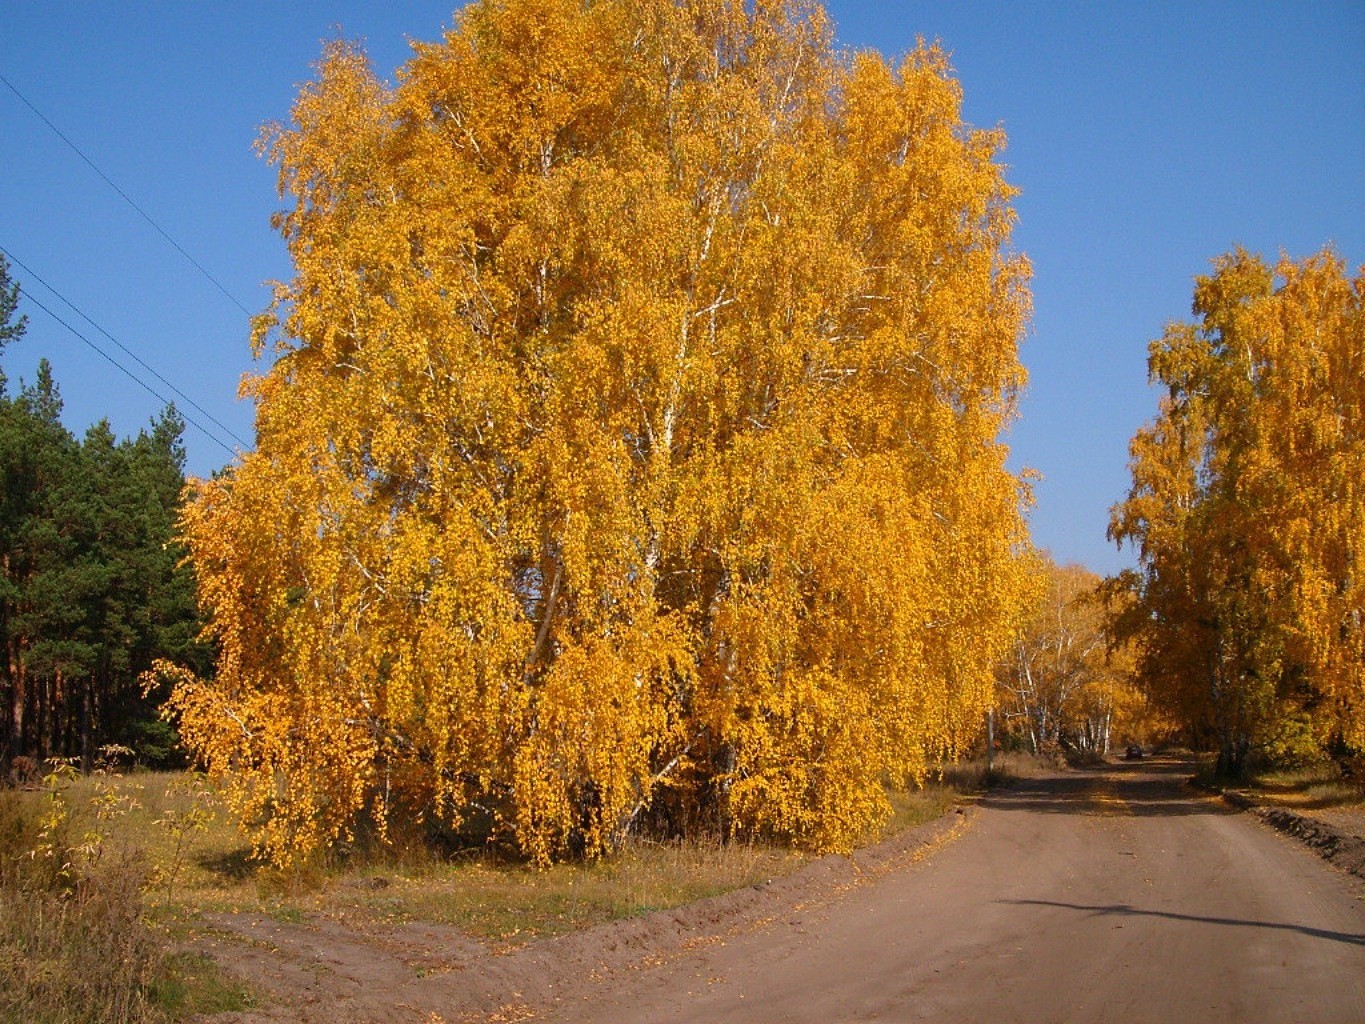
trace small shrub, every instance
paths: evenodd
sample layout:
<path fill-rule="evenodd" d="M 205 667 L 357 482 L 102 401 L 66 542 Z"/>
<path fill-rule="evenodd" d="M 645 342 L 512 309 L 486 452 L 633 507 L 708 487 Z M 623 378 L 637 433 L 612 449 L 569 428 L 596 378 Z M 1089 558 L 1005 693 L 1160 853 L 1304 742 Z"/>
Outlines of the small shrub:
<path fill-rule="evenodd" d="M 1105 756 L 1100 750 L 1090 749 L 1068 748 L 1064 754 L 1064 762 L 1070 767 L 1076 768 L 1095 767 L 1105 763 Z"/>
<path fill-rule="evenodd" d="M 1038 761 L 1051 767 L 1060 768 L 1067 766 L 1065 752 L 1059 741 L 1052 739 L 1048 739 L 1039 743 L 1036 757 Z"/>
<path fill-rule="evenodd" d="M 167 787 L 166 797 L 183 796 L 182 806 L 166 805 L 153 823 L 165 832 L 169 847 L 165 864 L 157 866 L 156 877 L 158 884 L 164 887 L 167 903 L 171 900 L 176 881 L 196 839 L 208 831 L 215 815 L 212 792 L 203 773 L 189 772 L 175 778 Z"/>
<path fill-rule="evenodd" d="M 1283 716 L 1277 721 L 1275 730 L 1256 754 L 1254 767 L 1261 769 L 1303 769 L 1318 765 L 1326 759 L 1325 753 L 1317 738 L 1310 718 L 1306 712 L 1298 711 Z"/>
<path fill-rule="evenodd" d="M 1353 753 L 1344 760 L 1340 767 L 1342 778 L 1358 790 L 1365 797 L 1365 753 Z"/>
<path fill-rule="evenodd" d="M 0 789 L 0 889 L 56 889 L 63 881 L 59 863 L 52 858 L 36 856 L 43 835 L 42 806 L 35 796 Z M 55 840 L 61 847 L 69 844 L 64 820 L 58 825 L 63 831 Z"/>
<path fill-rule="evenodd" d="M 144 890 L 152 876 L 146 855 L 129 844 L 129 815 L 139 810 L 132 787 L 107 770 L 79 780 L 72 764 L 63 764 L 44 780 L 42 793 L 0 790 L 0 1024 L 155 1024 L 187 1014 L 246 1008 L 245 993 L 224 982 L 216 970 L 181 956 L 165 956 L 145 920 Z M 173 868 L 177 868 L 199 817 L 192 814 L 172 821 Z"/>

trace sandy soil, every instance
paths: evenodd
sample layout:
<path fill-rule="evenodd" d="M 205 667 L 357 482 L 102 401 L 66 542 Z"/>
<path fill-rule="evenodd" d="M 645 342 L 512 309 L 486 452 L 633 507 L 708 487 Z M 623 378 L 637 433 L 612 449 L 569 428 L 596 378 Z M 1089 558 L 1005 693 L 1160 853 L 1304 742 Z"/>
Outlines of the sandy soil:
<path fill-rule="evenodd" d="M 277 999 L 272 1009 L 213 1019 L 220 1022 L 516 1021 L 819 1024 L 847 1021 L 1345 1021 L 1365 1021 L 1365 887 L 1283 834 L 1183 785 L 1189 765 L 1157 760 L 1031 779 L 853 858 L 828 857 L 785 879 L 681 908 L 499 953 L 450 929 L 421 925 L 358 930 L 328 918 L 285 924 L 252 916 L 223 916 L 209 952 Z"/>

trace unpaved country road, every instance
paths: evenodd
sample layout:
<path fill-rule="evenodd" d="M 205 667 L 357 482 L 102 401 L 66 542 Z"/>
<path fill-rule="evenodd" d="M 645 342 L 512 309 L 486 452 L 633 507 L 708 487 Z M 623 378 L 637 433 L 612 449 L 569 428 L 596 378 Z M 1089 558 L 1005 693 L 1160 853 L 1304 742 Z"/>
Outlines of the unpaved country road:
<path fill-rule="evenodd" d="M 1360 885 L 1285 837 L 1181 785 L 1189 765 L 1149 762 L 1029 781 L 987 798 L 964 833 L 926 862 L 855 889 L 823 909 L 680 960 L 612 993 L 590 993 L 583 1005 L 544 1019 L 599 1022 L 819 1022 L 868 1021 L 1365 1022 L 1365 906 Z"/>
<path fill-rule="evenodd" d="M 991 795 L 970 810 L 855 861 L 832 857 L 799 876 L 680 910 L 612 925 L 494 956 L 469 941 L 395 954 L 397 934 L 349 946 L 324 931 L 272 935 L 277 951 L 305 951 L 329 940 L 328 971 L 310 993 L 246 1020 L 519 1021 L 608 1024 L 832 1024 L 856 1021 L 1019 1022 L 1365 1022 L 1365 887 L 1285 836 L 1185 786 L 1189 763 L 1154 760 L 1027 780 Z M 445 968 L 418 979 L 410 970 L 423 955 Z M 379 970 L 379 956 L 390 956 L 393 970 Z M 433 931 L 423 942 L 449 942 Z"/>

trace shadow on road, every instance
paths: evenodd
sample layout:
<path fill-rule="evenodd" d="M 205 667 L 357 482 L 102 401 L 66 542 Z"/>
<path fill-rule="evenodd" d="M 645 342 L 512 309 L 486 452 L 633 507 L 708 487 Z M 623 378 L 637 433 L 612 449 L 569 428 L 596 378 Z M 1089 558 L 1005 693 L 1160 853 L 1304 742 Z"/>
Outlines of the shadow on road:
<path fill-rule="evenodd" d="M 1193 773 L 1193 764 L 1184 760 L 1165 759 L 1134 763 L 1107 764 L 1040 778 L 1022 780 L 1006 788 L 994 791 L 981 800 L 982 806 L 1005 811 L 1034 811 L 1044 813 L 1086 815 L 1174 816 L 1237 813 L 1220 802 L 1192 789 L 1187 781 Z"/>
<path fill-rule="evenodd" d="M 1079 904 L 1044 900 L 1018 899 L 996 901 L 1009 905 L 1050 907 L 1088 912 L 1092 916 L 1157 917 L 1175 920 L 1226 926 L 1279 930 L 1299 933 L 1310 937 L 1359 946 L 1365 946 L 1365 935 L 1339 932 L 1299 925 L 1275 922 L 1264 922 L 1241 919 L 1204 916 L 1165 911 L 1144 910 L 1126 904 L 1096 905 Z"/>

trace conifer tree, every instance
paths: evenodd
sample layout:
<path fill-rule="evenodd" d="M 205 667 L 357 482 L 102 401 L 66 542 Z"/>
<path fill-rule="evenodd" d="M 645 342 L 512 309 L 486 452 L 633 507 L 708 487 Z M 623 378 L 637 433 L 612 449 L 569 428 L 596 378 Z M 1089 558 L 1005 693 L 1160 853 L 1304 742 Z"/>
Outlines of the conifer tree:
<path fill-rule="evenodd" d="M 144 695 L 138 679 L 157 658 L 172 657 L 207 670 L 208 659 L 197 637 L 200 626 L 190 575 L 173 534 L 183 486 L 182 422 L 172 407 L 134 440 L 116 440 L 106 421 L 94 425 L 80 441 L 61 423 L 62 400 L 49 363 L 42 360 L 34 382 L 10 397 L 0 376 L 0 630 L 0 689 L 6 714 L 3 761 L 7 767 L 15 757 L 75 756 L 88 765 L 102 745 L 116 743 L 131 748 L 145 763 L 172 763 L 181 757 L 174 733 L 158 715 L 165 691 Z M 25 321 L 16 317 L 19 294 L 0 264 L 0 342 L 21 337 Z"/>

